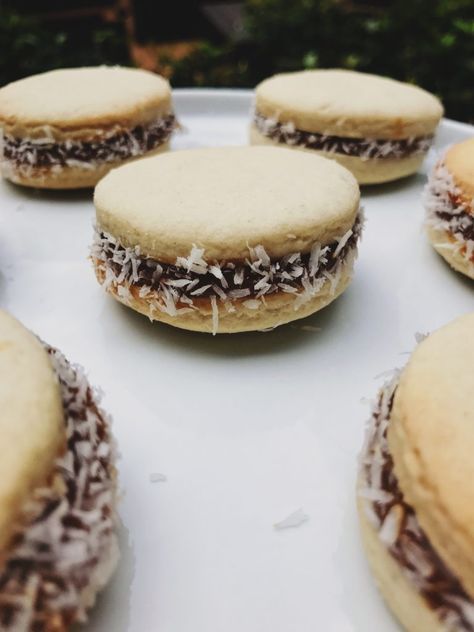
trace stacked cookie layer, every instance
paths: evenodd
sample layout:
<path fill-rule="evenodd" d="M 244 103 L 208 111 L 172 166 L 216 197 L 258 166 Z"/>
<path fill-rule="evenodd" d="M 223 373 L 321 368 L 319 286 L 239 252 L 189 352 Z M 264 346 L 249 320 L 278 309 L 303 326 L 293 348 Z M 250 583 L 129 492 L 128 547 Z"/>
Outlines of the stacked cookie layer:
<path fill-rule="evenodd" d="M 425 189 L 424 200 L 427 215 L 426 222 L 428 237 L 439 254 L 456 270 L 474 280 L 474 140 L 470 139 L 454 145 L 447 150 L 432 172 Z"/>
<path fill-rule="evenodd" d="M 344 70 L 314 70 L 277 75 L 262 82 L 256 89 L 255 117 L 249 134 L 253 144 L 273 144 L 317 152 L 326 157 L 334 159 L 350 170 L 361 184 L 379 183 L 397 179 L 414 173 L 420 166 L 433 140 L 433 135 L 443 113 L 441 103 L 432 95 L 417 87 L 379 76 Z"/>
<path fill-rule="evenodd" d="M 0 629 L 5 632 L 63 632 L 76 622 L 85 620 L 87 611 L 93 604 L 98 591 L 106 584 L 114 569 L 118 558 L 115 505 L 116 495 L 115 449 L 106 415 L 99 407 L 97 398 L 80 368 L 72 366 L 60 352 L 41 342 L 10 316 L 0 310 L 0 427 L 2 434 L 0 466 L 0 555 L 2 562 L 0 570 Z"/>
<path fill-rule="evenodd" d="M 113 171 L 96 187 L 97 229 L 92 254 L 98 280 L 115 298 L 154 319 L 191 330 L 225 333 L 270 328 L 311 314 L 334 300 L 347 286 L 351 278 L 361 227 L 358 186 L 352 175 L 334 162 L 315 156 L 273 148 L 234 147 L 183 151 L 141 161 Z"/>
<path fill-rule="evenodd" d="M 57 189 L 92 187 L 111 169 L 133 158 L 165 150 L 175 125 L 169 83 L 157 75 L 141 70 L 116 67 L 93 67 L 56 70 L 11 83 L 0 90 L 0 124 L 3 136 L 0 166 L 3 176 L 19 184 L 33 187 Z"/>
<path fill-rule="evenodd" d="M 474 372 L 472 362 L 474 351 L 474 314 L 469 314 L 444 327 L 424 340 L 414 352 L 406 368 L 381 391 L 369 425 L 367 443 L 363 453 L 359 484 L 360 515 L 363 535 L 370 563 L 385 598 L 406 629 L 412 632 L 423 630 L 457 630 L 470 631 L 474 629 L 474 465 L 472 457 L 474 445 L 474 409 L 471 402 L 474 389 Z"/>

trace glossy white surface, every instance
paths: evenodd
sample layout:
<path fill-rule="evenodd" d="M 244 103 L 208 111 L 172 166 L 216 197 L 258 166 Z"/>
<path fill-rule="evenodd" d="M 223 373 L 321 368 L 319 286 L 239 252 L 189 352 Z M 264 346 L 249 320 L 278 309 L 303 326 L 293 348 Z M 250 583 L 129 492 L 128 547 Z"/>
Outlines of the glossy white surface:
<path fill-rule="evenodd" d="M 402 182 L 363 189 L 367 222 L 352 285 L 334 304 L 313 317 L 270 332 L 217 337 L 186 332 L 150 322 L 107 297 L 96 282 L 87 258 L 94 212 L 90 193 L 46 193 L 0 183 L 0 303 L 48 342 L 59 347 L 71 359 L 87 367 L 92 382 L 105 390 L 104 406 L 114 415 L 114 430 L 121 448 L 120 479 L 124 494 L 120 512 L 123 521 L 121 566 L 85 628 L 93 632 L 308 632 L 393 631 L 398 629 L 376 592 L 360 546 L 354 499 L 356 464 L 369 407 L 363 398 L 373 398 L 381 381 L 374 376 L 405 362 L 405 353 L 414 347 L 414 332 L 427 332 L 474 308 L 472 283 L 453 272 L 429 246 L 422 231 L 423 210 L 419 199 L 425 178 L 421 174 Z M 251 93 L 224 91 L 176 91 L 175 98 L 179 118 L 187 130 L 175 138 L 174 148 L 245 143 Z M 438 139 L 439 147 L 473 134 L 473 127 L 444 121 Z M 273 525 L 301 507 L 311 518 L 296 528 L 276 531 Z M 151 482 L 149 475 L 166 474 L 167 481 Z"/>

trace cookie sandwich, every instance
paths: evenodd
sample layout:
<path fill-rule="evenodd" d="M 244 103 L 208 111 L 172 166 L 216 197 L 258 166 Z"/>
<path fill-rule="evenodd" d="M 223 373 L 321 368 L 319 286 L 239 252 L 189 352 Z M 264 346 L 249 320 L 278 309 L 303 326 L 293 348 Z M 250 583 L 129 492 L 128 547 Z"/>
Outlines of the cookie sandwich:
<path fill-rule="evenodd" d="M 433 631 L 473 632 L 474 628 L 474 441 L 474 364 L 474 313 L 461 317 L 432 334 L 419 344 L 405 368 L 380 390 L 369 424 L 367 440 L 362 457 L 359 481 L 359 511 L 363 539 L 370 564 L 382 594 L 390 608 L 408 632 Z"/>
<path fill-rule="evenodd" d="M 351 171 L 361 184 L 379 183 L 398 179 L 416 173 L 433 141 L 434 134 L 443 112 L 442 105 L 436 97 L 418 87 L 380 76 L 338 69 L 295 72 L 277 75 L 263 81 L 256 88 L 255 111 L 250 133 L 251 144 L 272 144 L 311 151 L 336 160 Z"/>
<path fill-rule="evenodd" d="M 170 86 L 166 80 L 148 71 L 129 68 L 104 66 L 54 70 L 13 82 L 0 89 L 0 125 L 2 132 L 0 155 L 0 171 L 5 178 L 24 186 L 55 189 L 64 189 L 92 187 L 111 169 L 131 159 L 167 149 L 172 132 L 176 124 L 172 106 Z"/>
<path fill-rule="evenodd" d="M 0 310 L 0 405 L 2 411 L 0 429 L 2 434 L 0 468 L 0 629 L 4 632 L 63 632 L 75 623 L 84 621 L 97 593 L 109 580 L 118 559 L 115 506 L 116 496 L 115 450 L 107 417 L 99 406 L 97 395 L 88 383 L 81 369 L 69 363 L 59 351 L 40 341 L 12 317 Z"/>
<path fill-rule="evenodd" d="M 428 236 L 435 249 L 454 269 L 474 280 L 474 139 L 469 139 L 450 147 L 434 168 L 430 176 L 424 192 L 424 203 L 426 210 L 426 228 Z"/>
<path fill-rule="evenodd" d="M 113 171 L 97 185 L 94 198 L 97 214 L 95 237 L 91 255 L 98 281 L 116 299 L 150 318 L 189 330 L 222 333 L 267 329 L 311 314 L 328 304 L 344 291 L 351 278 L 361 227 L 358 184 L 349 171 L 333 162 L 311 154 L 267 147 L 229 147 L 179 151 L 133 163 Z"/>

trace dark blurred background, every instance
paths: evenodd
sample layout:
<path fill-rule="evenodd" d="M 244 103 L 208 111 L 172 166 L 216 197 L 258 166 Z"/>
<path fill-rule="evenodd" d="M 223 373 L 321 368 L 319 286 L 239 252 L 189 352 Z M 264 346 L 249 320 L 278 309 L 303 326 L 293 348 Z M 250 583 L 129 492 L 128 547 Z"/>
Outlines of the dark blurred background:
<path fill-rule="evenodd" d="M 378 73 L 418 84 L 442 97 L 449 118 L 474 122 L 474 0 L 247 0 L 243 2 L 229 1 L 167 0 L 0 0 L 0 85 L 31 74 L 58 67 L 103 64 L 120 64 L 140 66 L 166 75 L 174 86 L 253 87 L 262 79 L 276 72 L 319 67 L 342 67 Z"/>

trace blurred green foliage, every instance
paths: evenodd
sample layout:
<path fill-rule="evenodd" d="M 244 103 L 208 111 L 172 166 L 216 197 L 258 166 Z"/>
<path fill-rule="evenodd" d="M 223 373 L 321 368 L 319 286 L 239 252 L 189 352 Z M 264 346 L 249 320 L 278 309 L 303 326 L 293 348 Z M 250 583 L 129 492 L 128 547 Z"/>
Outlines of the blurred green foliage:
<path fill-rule="evenodd" d="M 68 67 L 86 65 L 130 63 L 124 33 L 120 25 L 110 25 L 93 28 L 79 28 L 74 31 L 50 28 L 39 23 L 34 19 L 20 15 L 14 10 L 2 8 L 0 15 L 0 40 L 1 44 L 0 67 L 0 85 L 33 74 L 60 67 Z"/>
<path fill-rule="evenodd" d="M 474 0 L 245 0 L 245 35 L 238 41 L 221 45 L 205 42 L 183 60 L 160 59 L 161 64 L 171 68 L 173 86 L 252 87 L 264 78 L 277 72 L 320 67 L 343 67 L 380 74 L 415 83 L 439 95 L 445 104 L 447 115 L 458 120 L 474 121 Z M 30 74 L 58 67 L 103 64 L 130 64 L 125 32 L 120 24 L 101 25 L 89 24 L 71 31 L 57 26 L 53 28 L 21 16 L 13 10 L 2 8 L 0 15 L 0 85 Z"/>
<path fill-rule="evenodd" d="M 220 47 L 204 44 L 188 57 L 171 65 L 173 70 L 172 81 L 174 86 L 219 86 L 252 87 L 262 79 L 277 72 L 298 70 L 302 68 L 341 67 L 380 74 L 415 83 L 439 95 L 443 99 L 448 117 L 474 122 L 474 0 L 365 0 L 364 4 L 340 0 L 248 0 L 245 4 L 245 38 L 235 43 Z"/>

